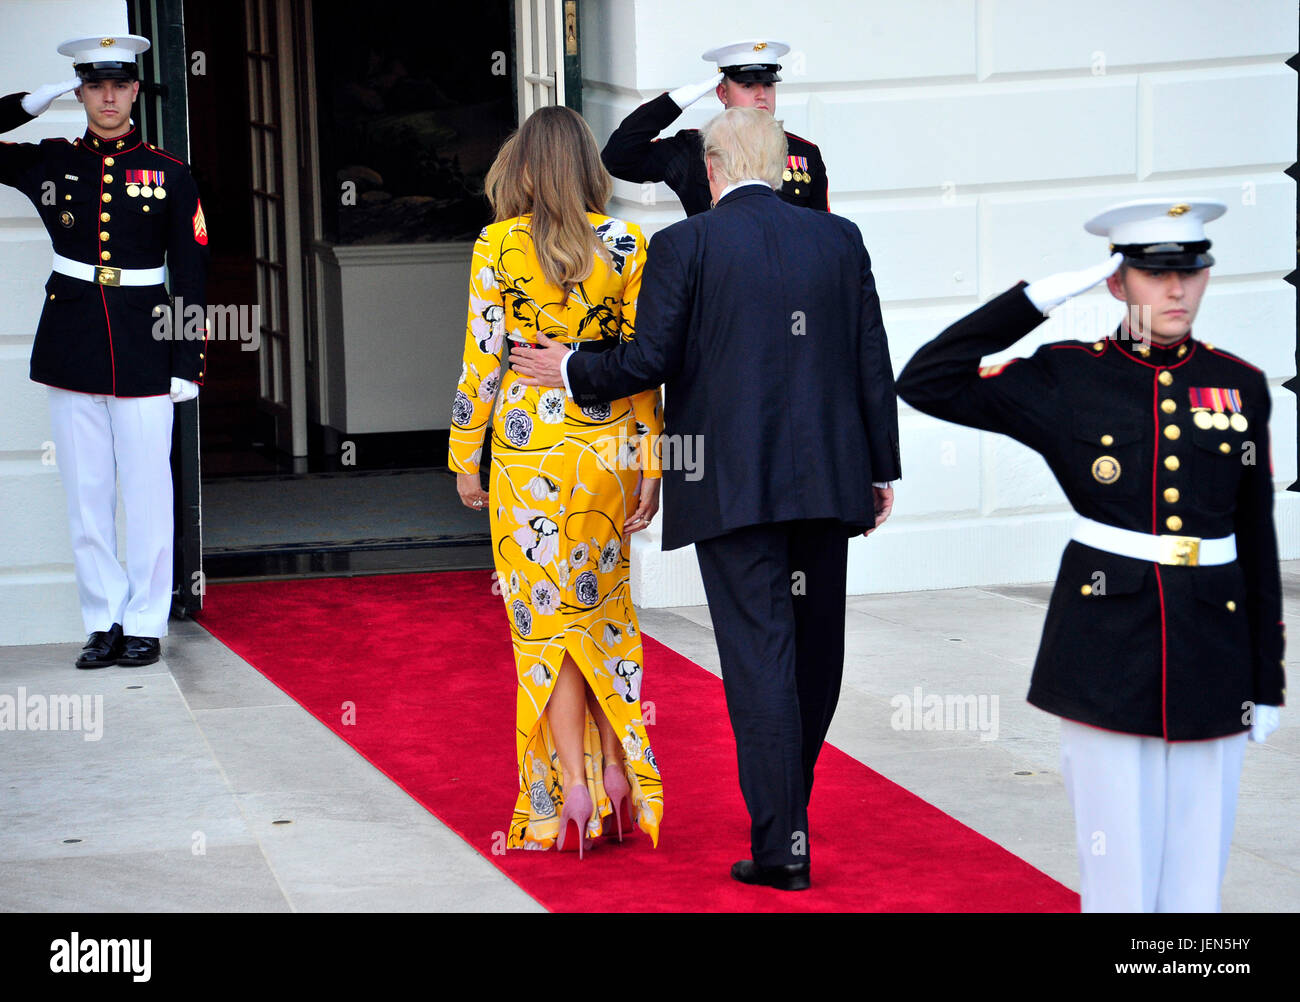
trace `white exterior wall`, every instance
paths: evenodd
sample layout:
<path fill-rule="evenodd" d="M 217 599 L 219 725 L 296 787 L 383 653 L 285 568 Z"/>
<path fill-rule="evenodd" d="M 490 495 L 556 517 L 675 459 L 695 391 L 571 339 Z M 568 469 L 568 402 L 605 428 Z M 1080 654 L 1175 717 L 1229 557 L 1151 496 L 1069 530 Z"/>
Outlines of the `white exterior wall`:
<path fill-rule="evenodd" d="M 53 458 L 45 388 L 28 380 L 29 359 L 51 261 L 50 241 L 31 203 L 12 188 L 0 185 L 0 644 L 35 644 L 85 639 L 74 578 L 63 488 Z M 5 0 L 0 15 L 0 96 L 72 78 L 70 59 L 55 52 L 58 43 L 80 34 L 127 33 L 127 13 L 123 0 Z M 67 94 L 35 121 L 0 137 L 0 141 L 37 142 L 47 137 L 80 137 L 86 126 L 85 114 L 73 94 Z"/>
<path fill-rule="evenodd" d="M 1226 201 L 1230 212 L 1208 228 L 1217 262 L 1195 333 L 1265 368 L 1273 384 L 1278 533 L 1283 558 L 1300 557 L 1300 498 L 1283 490 L 1295 477 L 1295 398 L 1279 385 L 1294 369 L 1295 298 L 1283 278 L 1294 264 L 1295 187 L 1282 172 L 1296 157 L 1296 75 L 1283 63 L 1296 49 L 1296 4 L 1291 0 L 1256 0 L 1241 6 L 1214 0 L 1094 0 L 1044 3 L 1040 0 L 807 0 L 796 7 L 773 0 L 702 5 L 688 0 L 605 0 L 583 4 L 584 113 L 602 144 L 624 115 L 642 101 L 709 74 L 698 54 L 718 43 L 765 35 L 790 43 L 775 110 L 788 129 L 819 144 L 828 167 L 831 207 L 859 224 L 873 260 L 895 371 L 944 327 L 1015 283 L 1100 262 L 1107 247 L 1082 229 L 1083 221 L 1110 203 L 1151 196 L 1206 196 Z M 899 403 L 904 479 L 897 484 L 895 512 L 885 530 L 852 544 L 848 590 L 860 593 L 1053 579 L 1073 514 L 1042 459 L 1017 442 L 930 419 Z M 691 550 L 662 554 L 654 531 L 637 535 L 633 587 L 637 600 L 652 607 L 704 601 Z M 1063 309 L 1000 361 L 1060 338 L 1096 339 L 1112 330 L 1123 310 L 1102 287 Z M 683 217 L 670 189 L 617 182 L 611 210 L 654 230 Z M 699 126 L 721 108 L 711 95 L 689 108 L 673 129 Z"/>

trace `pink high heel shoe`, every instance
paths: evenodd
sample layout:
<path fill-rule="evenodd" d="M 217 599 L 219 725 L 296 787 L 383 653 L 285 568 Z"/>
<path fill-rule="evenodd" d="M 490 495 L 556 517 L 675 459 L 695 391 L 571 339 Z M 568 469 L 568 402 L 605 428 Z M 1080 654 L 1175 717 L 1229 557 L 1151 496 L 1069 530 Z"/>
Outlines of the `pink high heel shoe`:
<path fill-rule="evenodd" d="M 629 831 L 632 826 L 632 804 L 630 798 L 630 787 L 621 764 L 610 763 L 605 766 L 603 781 L 606 793 L 611 801 L 617 829 L 619 843 L 623 842 L 622 825 L 622 808 L 625 803 L 628 809 Z"/>
<path fill-rule="evenodd" d="M 586 835 L 587 824 L 593 812 L 593 806 L 590 794 L 584 784 L 566 792 L 560 819 L 560 829 L 556 845 L 558 851 L 563 851 L 569 823 L 571 821 L 578 827 L 578 850 L 581 861 L 584 848 L 591 848 L 591 841 Z"/>

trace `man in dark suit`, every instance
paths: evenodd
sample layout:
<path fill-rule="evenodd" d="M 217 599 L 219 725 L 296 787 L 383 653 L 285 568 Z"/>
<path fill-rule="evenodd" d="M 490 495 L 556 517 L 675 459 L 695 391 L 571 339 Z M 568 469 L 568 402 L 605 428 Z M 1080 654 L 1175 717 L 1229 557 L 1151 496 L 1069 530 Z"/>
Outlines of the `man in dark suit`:
<path fill-rule="evenodd" d="M 719 47 L 704 53 L 702 59 L 717 65 L 720 72 L 697 84 L 689 84 L 665 93 L 633 110 L 610 136 L 600 156 L 612 176 L 632 182 L 664 182 L 675 192 L 688 216 L 709 210 L 711 193 L 703 162 L 700 130 L 684 129 L 671 136 L 657 139 L 691 104 L 713 92 L 725 107 L 757 107 L 773 115 L 781 60 L 790 47 L 778 41 L 750 40 Z M 818 145 L 794 134 L 785 133 L 788 147 L 777 191 L 790 204 L 829 211 L 827 172 Z"/>
<path fill-rule="evenodd" d="M 731 868 L 736 880 L 793 890 L 809 887 L 807 808 L 815 764 L 837 702 L 842 671 L 848 539 L 880 526 L 893 504 L 891 482 L 901 474 L 893 377 L 869 257 L 855 225 L 840 217 L 789 205 L 776 195 L 787 152 L 781 124 L 763 111 L 731 108 L 709 123 L 702 134 L 715 209 L 666 228 L 652 240 L 643 278 L 634 339 L 609 352 L 573 354 L 543 338 L 541 348 L 512 350 L 511 363 L 533 384 L 562 385 L 585 407 L 666 382 L 666 441 L 671 445 L 690 441 L 701 464 L 685 471 L 665 461 L 665 550 L 694 543 L 715 627 L 729 712 L 737 742 L 740 782 L 751 818 L 752 857 Z"/>

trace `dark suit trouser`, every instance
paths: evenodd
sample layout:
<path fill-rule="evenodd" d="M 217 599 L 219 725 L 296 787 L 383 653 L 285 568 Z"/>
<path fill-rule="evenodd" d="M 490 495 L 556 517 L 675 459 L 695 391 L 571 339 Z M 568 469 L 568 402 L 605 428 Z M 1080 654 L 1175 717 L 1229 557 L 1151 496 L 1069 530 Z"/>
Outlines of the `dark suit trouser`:
<path fill-rule="evenodd" d="M 729 716 L 736 739 L 740 785 L 751 819 L 751 857 L 763 866 L 808 862 L 807 806 L 813 780 L 813 770 L 839 697 L 843 663 L 848 536 L 838 520 L 802 520 L 749 527 L 695 543 L 718 646 Z"/>

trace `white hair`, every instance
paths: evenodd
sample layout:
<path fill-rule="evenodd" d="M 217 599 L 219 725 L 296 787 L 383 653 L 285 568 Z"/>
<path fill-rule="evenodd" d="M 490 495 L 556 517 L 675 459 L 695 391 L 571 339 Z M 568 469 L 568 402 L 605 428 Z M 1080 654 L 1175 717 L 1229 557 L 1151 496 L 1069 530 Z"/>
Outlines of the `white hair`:
<path fill-rule="evenodd" d="M 782 122 L 757 107 L 728 108 L 708 122 L 701 131 L 705 160 L 713 160 L 715 174 L 724 181 L 724 185 L 750 179 L 763 180 L 775 189 L 780 186 L 787 155 L 787 143 Z"/>

